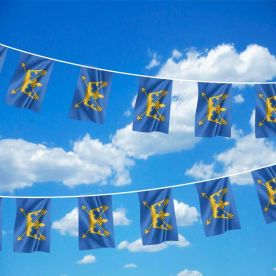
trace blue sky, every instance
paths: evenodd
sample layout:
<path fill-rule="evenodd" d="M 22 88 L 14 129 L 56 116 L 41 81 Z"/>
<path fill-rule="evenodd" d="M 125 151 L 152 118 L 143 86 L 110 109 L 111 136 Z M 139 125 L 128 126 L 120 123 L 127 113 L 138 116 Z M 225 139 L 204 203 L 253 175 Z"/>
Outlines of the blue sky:
<path fill-rule="evenodd" d="M 197 93 L 195 84 L 174 83 L 170 134 L 142 134 L 129 131 L 132 115 L 132 102 L 135 96 L 138 82 L 137 78 L 117 75 L 113 79 L 109 106 L 105 125 L 69 120 L 68 115 L 80 68 L 55 63 L 41 112 L 37 113 L 5 105 L 5 96 L 9 82 L 19 58 L 19 54 L 9 50 L 0 78 L 1 95 L 0 100 L 0 169 L 1 173 L 0 188 L 2 194 L 31 195 L 68 195 L 113 192 L 170 185 L 192 180 L 216 176 L 253 168 L 275 162 L 276 158 L 275 139 L 255 139 L 252 124 L 255 92 L 253 87 L 234 87 L 232 91 L 234 96 L 232 138 L 195 139 L 193 125 Z M 270 80 L 276 78 L 276 15 L 275 2 L 161 2 L 123 3 L 111 2 L 16 2 L 10 1 L 1 3 L 0 16 L 0 42 L 44 55 L 99 67 L 144 74 L 207 80 L 238 80 L 249 81 Z M 191 186 L 172 190 L 176 200 L 177 216 L 182 242 L 178 244 L 158 247 L 152 252 L 142 248 L 137 241 L 140 237 L 138 199 L 137 194 L 113 197 L 113 205 L 116 217 L 115 236 L 117 248 L 79 252 L 74 230 L 76 199 L 52 200 L 52 219 L 55 223 L 52 230 L 51 253 L 18 254 L 12 252 L 13 238 L 12 234 L 15 216 L 15 201 L 9 198 L 3 201 L 3 249 L 0 255 L 0 275 L 27 275 L 32 272 L 36 275 L 85 275 L 92 273 L 96 275 L 176 275 L 182 271 L 182 276 L 219 275 L 274 275 L 276 264 L 274 253 L 275 233 L 275 224 L 266 225 L 262 216 L 256 192 L 248 174 L 231 180 L 242 228 L 217 237 L 205 238 L 198 214 L 199 206 L 195 187 Z M 87 264 L 77 263 L 89 254 L 95 257 L 86 257 Z M 133 264 L 131 269 L 123 266 Z"/>

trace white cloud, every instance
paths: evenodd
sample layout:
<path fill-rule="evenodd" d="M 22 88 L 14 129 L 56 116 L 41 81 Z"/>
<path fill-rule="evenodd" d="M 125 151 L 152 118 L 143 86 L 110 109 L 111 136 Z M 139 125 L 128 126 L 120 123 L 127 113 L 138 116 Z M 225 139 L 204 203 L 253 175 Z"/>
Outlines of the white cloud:
<path fill-rule="evenodd" d="M 125 263 L 124 268 L 128 269 L 132 269 L 137 268 L 137 265 L 135 264 L 126 264 Z"/>
<path fill-rule="evenodd" d="M 245 101 L 245 100 L 243 96 L 244 95 L 239 94 L 235 96 L 234 99 L 234 103 L 239 103 L 237 104 L 242 103 Z"/>
<path fill-rule="evenodd" d="M 200 272 L 196 270 L 192 270 L 184 269 L 184 270 L 178 273 L 177 276 L 201 276 L 204 275 Z"/>
<path fill-rule="evenodd" d="M 146 69 L 151 69 L 160 65 L 161 61 L 160 62 L 161 57 L 159 56 L 158 56 L 157 52 L 150 50 L 148 50 L 148 54 L 151 58 L 151 60 L 147 66 L 146 65 Z"/>
<path fill-rule="evenodd" d="M 83 265 L 86 264 L 90 264 L 96 262 L 96 257 L 92 255 L 87 255 L 85 256 L 81 259 L 82 260 L 77 261 L 77 264 Z"/>
<path fill-rule="evenodd" d="M 142 241 L 142 239 L 138 239 L 132 242 L 124 241 L 120 242 L 118 246 L 118 249 L 121 250 L 126 249 L 130 251 L 131 252 L 156 252 L 161 251 L 165 249 L 169 246 L 186 247 L 190 245 L 190 242 L 185 239 L 185 237 L 179 234 L 179 241 L 169 241 L 159 244 L 153 245 L 149 245 L 143 246 Z"/>
<path fill-rule="evenodd" d="M 75 208 L 73 210 L 60 219 L 53 222 L 52 227 L 52 228 L 56 230 L 62 235 L 78 236 L 78 210 L 79 209 Z M 114 211 L 113 210 L 113 215 L 114 225 L 119 226 L 126 226 L 130 225 L 132 221 L 126 217 L 126 209 L 124 208 L 119 208 Z"/>
<path fill-rule="evenodd" d="M 178 59 L 182 57 L 183 55 L 181 52 L 176 49 L 175 48 L 172 52 L 171 57 L 175 59 Z"/>
<path fill-rule="evenodd" d="M 250 45 L 243 51 L 238 53 L 232 44 L 222 44 L 208 51 L 204 55 L 200 52 L 193 50 L 188 51 L 186 55 L 176 60 L 173 54 L 164 64 L 157 75 L 167 78 L 174 77 L 172 78 L 192 79 L 230 81 L 232 80 L 239 81 L 269 80 L 276 76 L 276 58 L 269 52 L 267 48 L 257 45 Z M 112 143 L 134 158 L 148 158 L 149 156 L 179 151 L 192 148 L 201 139 L 194 137 L 194 120 L 197 98 L 197 86 L 195 83 L 173 82 L 170 125 L 170 131 L 169 135 L 161 133 L 141 133 L 132 131 L 131 123 L 116 132 L 112 139 Z"/>
<path fill-rule="evenodd" d="M 276 145 L 271 141 L 265 139 L 255 138 L 253 121 L 254 122 L 254 111 L 250 119 L 250 124 L 252 129 L 250 133 L 244 136 L 241 131 L 238 132 L 234 131 L 235 145 L 229 149 L 215 155 L 214 160 L 211 164 L 205 164 L 201 161 L 196 163 L 189 169 L 185 173 L 190 176 L 200 179 L 203 179 L 232 174 L 240 171 L 249 170 L 263 166 L 275 163 L 276 157 Z M 232 182 L 239 185 L 254 184 L 251 175 L 249 174 L 242 174 L 238 176 L 232 177 Z M 220 173 L 215 170 L 216 166 L 217 167 L 221 168 Z M 202 171 L 206 171 L 207 173 L 202 173 Z"/>
<path fill-rule="evenodd" d="M 98 183 L 105 184 L 109 181 L 115 185 L 124 185 L 130 183 L 129 168 L 134 165 L 133 160 L 129 159 L 124 152 L 110 143 L 105 145 L 97 139 L 92 139 L 89 135 L 85 135 L 82 139 L 73 143 L 71 151 L 66 151 L 62 148 L 58 147 L 46 147 L 45 145 L 32 143 L 21 139 L 4 139 L 0 140 L 0 172 L 1 176 L 0 183 L 0 191 L 11 191 L 21 188 L 30 187 L 35 183 L 49 182 L 51 181 L 60 182 L 67 186 L 72 187 L 82 184 L 90 185 Z"/>
<path fill-rule="evenodd" d="M 176 217 L 177 225 L 180 226 L 186 226 L 191 225 L 197 222 L 199 217 L 199 214 L 196 208 L 195 207 L 191 207 L 183 202 L 175 200 L 174 201 L 174 205 Z"/>

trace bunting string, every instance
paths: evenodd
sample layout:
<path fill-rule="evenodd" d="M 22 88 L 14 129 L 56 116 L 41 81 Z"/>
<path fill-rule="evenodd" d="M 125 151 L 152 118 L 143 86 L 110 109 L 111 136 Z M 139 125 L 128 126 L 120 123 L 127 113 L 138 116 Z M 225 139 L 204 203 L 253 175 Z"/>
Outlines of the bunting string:
<path fill-rule="evenodd" d="M 159 187 L 144 189 L 136 190 L 132 190 L 120 192 L 115 192 L 99 194 L 90 194 L 62 196 L 27 196 L 5 195 L 0 195 L 0 198 L 49 198 L 56 199 L 75 198 L 89 197 L 104 196 L 113 196 L 120 195 L 133 194 L 143 192 L 147 192 L 160 190 L 164 189 L 177 188 L 185 186 L 193 185 L 218 180 L 230 177 L 234 177 L 240 175 L 253 172 L 254 171 L 263 169 L 269 167 L 275 166 L 276 164 L 276 163 L 272 163 L 274 164 L 270 164 L 256 168 L 242 171 L 230 174 L 212 178 L 201 180 L 196 181 L 188 182 L 172 185 Z"/>

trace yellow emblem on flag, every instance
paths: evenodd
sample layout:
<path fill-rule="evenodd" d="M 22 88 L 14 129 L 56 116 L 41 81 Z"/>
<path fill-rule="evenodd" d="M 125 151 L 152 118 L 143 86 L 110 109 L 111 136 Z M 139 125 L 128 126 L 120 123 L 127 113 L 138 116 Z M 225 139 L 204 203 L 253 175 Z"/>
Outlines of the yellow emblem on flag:
<path fill-rule="evenodd" d="M 261 121 L 259 122 L 259 126 L 263 126 L 265 121 L 272 123 L 276 123 L 276 118 L 273 118 L 273 113 L 276 114 L 276 105 L 273 106 L 272 101 L 272 100 L 276 101 L 276 96 L 269 97 L 265 98 L 264 94 L 260 93 L 258 95 L 265 103 L 266 108 L 265 113 L 265 118 Z"/>
<path fill-rule="evenodd" d="M 258 179 L 257 182 L 264 187 L 265 187 L 267 194 L 268 198 L 268 202 L 266 207 L 264 209 L 265 212 L 268 212 L 269 210 L 270 205 L 276 205 L 276 198 L 275 200 L 276 192 L 276 187 L 274 190 L 272 184 L 272 183 L 276 184 L 276 176 L 268 181 L 264 183 L 263 183 L 261 179 Z"/>

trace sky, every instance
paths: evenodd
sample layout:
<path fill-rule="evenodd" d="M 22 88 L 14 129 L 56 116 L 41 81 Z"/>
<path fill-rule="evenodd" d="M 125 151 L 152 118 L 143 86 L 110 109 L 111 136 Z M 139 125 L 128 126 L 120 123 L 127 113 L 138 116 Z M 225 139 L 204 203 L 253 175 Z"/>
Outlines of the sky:
<path fill-rule="evenodd" d="M 197 98 L 197 83 L 174 82 L 169 134 L 131 132 L 133 104 L 137 92 L 138 78 L 114 74 L 105 125 L 68 119 L 68 115 L 79 72 L 79 67 L 55 63 L 41 111 L 37 113 L 5 105 L 5 98 L 10 80 L 19 60 L 19 53 L 9 50 L 0 77 L 0 194 L 5 195 L 74 195 L 116 192 L 165 186 L 225 175 L 274 163 L 276 159 L 276 144 L 274 138 L 256 139 L 254 135 L 254 107 L 255 91 L 253 86 L 234 86 L 231 93 L 233 98 L 232 117 L 232 138 L 194 138 L 194 120 Z M 0 12 L 0 42 L 42 55 L 97 67 L 142 74 L 172 78 L 220 81 L 261 81 L 276 80 L 276 2 L 231 1 L 151 2 L 124 2 L 2 1 Z M 262 215 L 256 192 L 249 174 L 230 178 L 242 228 L 219 236 L 206 238 L 200 220 L 198 196 L 193 185 L 172 190 L 174 200 L 180 242 L 149 247 L 141 247 L 138 198 L 136 194 L 113 196 L 113 210 L 116 248 L 78 251 L 76 199 L 52 199 L 52 217 L 51 254 L 39 253 L 27 254 L 13 253 L 13 230 L 15 218 L 15 199 L 5 199 L 3 203 L 3 247 L 0 253 L 0 274 L 5 275 L 75 275 L 176 275 L 180 276 L 259 275 L 276 275 L 275 245 L 275 223 L 266 224 Z"/>

